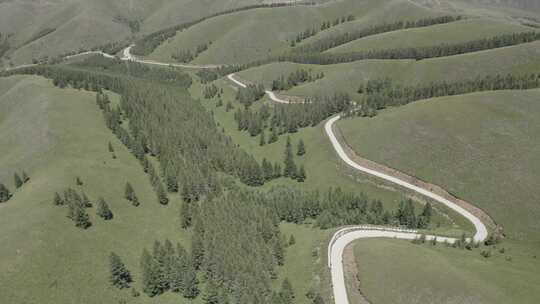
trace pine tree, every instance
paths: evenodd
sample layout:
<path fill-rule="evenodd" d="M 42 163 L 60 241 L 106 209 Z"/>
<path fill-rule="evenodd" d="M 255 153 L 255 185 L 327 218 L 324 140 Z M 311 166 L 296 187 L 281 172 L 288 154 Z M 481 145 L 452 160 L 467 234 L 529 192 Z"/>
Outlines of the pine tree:
<path fill-rule="evenodd" d="M 87 196 L 83 190 L 81 197 L 82 206 L 86 208 L 88 208 L 92 207 L 92 204 Z"/>
<path fill-rule="evenodd" d="M 297 153 L 298 156 L 302 156 L 306 153 L 305 149 L 305 145 L 303 140 L 301 138 L 298 144 Z"/>
<path fill-rule="evenodd" d="M 276 238 L 274 241 L 273 248 L 273 250 L 274 256 L 278 265 L 283 265 L 285 256 L 284 255 L 284 251 L 282 241 Z"/>
<path fill-rule="evenodd" d="M 134 190 L 132 186 L 128 181 L 125 186 L 125 196 L 124 196 L 127 200 L 132 201 L 133 201 L 134 195 L 135 195 Z"/>
<path fill-rule="evenodd" d="M 268 143 L 272 143 L 277 141 L 278 140 L 277 127 L 274 126 L 272 129 L 272 132 L 270 137 Z"/>
<path fill-rule="evenodd" d="M 114 153 L 114 149 L 110 141 L 108 144 L 108 151 L 112 153 Z"/>
<path fill-rule="evenodd" d="M 284 167 L 283 176 L 288 177 L 294 177 L 296 174 L 296 166 L 294 162 L 290 137 L 287 137 L 286 147 L 285 152 Z"/>
<path fill-rule="evenodd" d="M 166 179 L 167 191 L 170 192 L 178 192 L 179 186 L 178 187 L 177 175 L 173 172 L 168 172 L 167 175 Z"/>
<path fill-rule="evenodd" d="M 113 218 L 113 214 L 110 209 L 103 197 L 100 197 L 98 200 L 96 214 L 105 220 L 109 220 Z"/>
<path fill-rule="evenodd" d="M 209 280 L 206 286 L 204 296 L 203 294 L 203 299 L 205 304 L 222 304 L 220 303 L 219 302 L 219 295 L 217 286 L 214 284 L 213 280 Z"/>
<path fill-rule="evenodd" d="M 110 264 L 110 269 L 111 273 L 110 277 L 110 281 L 112 285 L 120 289 L 129 288 L 132 281 L 132 278 L 130 273 L 123 262 L 121 260 L 119 256 L 112 251 L 109 258 Z"/>
<path fill-rule="evenodd" d="M 55 193 L 53 201 L 54 205 L 59 206 L 64 205 L 64 201 L 63 200 L 59 194 L 60 193 L 56 192 Z M 1 185 L 0 187 L 1 189 Z M 1 203 L 1 199 L 0 201 Z"/>
<path fill-rule="evenodd" d="M 11 195 L 11 194 L 9 190 L 4 184 L 0 183 L 0 203 L 5 202 L 6 202 L 10 199 Z"/>
<path fill-rule="evenodd" d="M 14 173 L 14 183 L 16 188 L 20 188 L 23 184 L 23 182 L 20 176 L 16 173 Z"/>
<path fill-rule="evenodd" d="M 295 236 L 291 234 L 288 242 L 289 246 L 291 246 L 295 244 L 296 242 L 294 237 Z"/>
<path fill-rule="evenodd" d="M 78 175 L 76 178 L 76 185 L 78 186 L 82 186 L 83 184 L 83 183 L 80 177 Z"/>
<path fill-rule="evenodd" d="M 184 287 L 183 296 L 186 298 L 191 299 L 195 298 L 199 293 L 199 290 L 197 286 L 198 282 L 195 270 L 192 263 L 188 261 L 188 265 L 184 273 Z"/>
<path fill-rule="evenodd" d="M 280 292 L 280 296 L 284 304 L 292 304 L 295 297 L 293 289 L 291 284 L 287 277 L 286 277 L 282 283 L 282 284 Z"/>
<path fill-rule="evenodd" d="M 159 203 L 163 205 L 167 205 L 169 201 L 169 199 L 161 183 L 161 182 L 158 181 L 156 185 L 156 189 L 158 200 Z"/>
<path fill-rule="evenodd" d="M 184 229 L 186 229 L 191 226 L 191 212 L 189 203 L 184 201 L 184 202 L 181 203 L 180 216 L 181 227 Z"/>
<path fill-rule="evenodd" d="M 300 182 L 304 182 L 306 178 L 306 174 L 305 170 L 304 165 L 301 165 L 299 170 L 296 176 L 297 181 Z"/>
<path fill-rule="evenodd" d="M 24 183 L 27 183 L 30 179 L 30 178 L 24 170 L 22 172 L 22 179 Z"/>
<path fill-rule="evenodd" d="M 265 135 L 265 131 L 263 129 L 262 132 L 260 134 L 259 146 L 264 146 L 266 143 Z"/>
<path fill-rule="evenodd" d="M 73 222 L 74 221 L 75 222 L 75 226 L 80 228 L 85 229 L 89 228 L 91 225 L 88 214 L 87 213 L 82 207 L 78 206 L 74 206 Z M 73 205 L 73 204 L 74 203 L 70 204 Z"/>
<path fill-rule="evenodd" d="M 195 269 L 198 270 L 201 264 L 204 257 L 204 249 L 203 238 L 204 230 L 202 222 L 200 219 L 196 218 L 194 225 L 194 232 L 192 236 L 191 247 L 191 260 Z"/>
<path fill-rule="evenodd" d="M 159 270 L 154 260 L 148 251 L 144 249 L 142 254 L 140 263 L 142 272 L 142 282 L 143 292 L 147 294 L 148 296 L 152 297 L 156 295 L 161 293 L 159 285 Z"/>

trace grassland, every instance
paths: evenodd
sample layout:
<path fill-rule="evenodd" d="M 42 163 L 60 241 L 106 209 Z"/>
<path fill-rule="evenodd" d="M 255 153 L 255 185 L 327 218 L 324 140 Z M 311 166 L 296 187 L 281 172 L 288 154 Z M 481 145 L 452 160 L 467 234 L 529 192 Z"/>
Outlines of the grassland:
<path fill-rule="evenodd" d="M 56 89 L 47 79 L 30 76 L 14 76 L 0 79 L 0 180 L 13 190 L 12 175 L 15 170 L 24 170 L 30 175 L 31 181 L 15 192 L 11 200 L 0 206 L 2 217 L 0 228 L 3 232 L 0 239 L 0 293 L 4 303 L 116 303 L 123 298 L 135 303 L 182 303 L 182 298 L 177 295 L 167 294 L 155 299 L 144 296 L 132 300 L 128 291 L 119 292 L 108 284 L 108 256 L 112 250 L 120 255 L 135 278 L 134 286 L 140 291 L 140 275 L 139 258 L 144 247 L 151 248 L 153 241 L 168 239 L 188 245 L 186 233 L 178 227 L 178 198 L 174 197 L 172 203 L 166 208 L 158 204 L 150 184 L 138 162 L 105 126 L 102 116 L 95 103 L 95 93 L 67 89 Z M 93 227 L 83 231 L 75 226 L 66 216 L 67 209 L 51 205 L 54 191 L 61 191 L 69 186 L 83 189 L 93 202 L 101 195 L 105 198 L 114 214 L 114 219 L 108 223 L 95 216 L 95 208 L 88 209 Z M 126 180 L 133 185 L 141 201 L 140 207 L 134 207 L 122 197 Z M 113 159 L 107 149 L 108 142 L 112 142 L 117 158 Z M 80 176 L 85 185 L 79 187 L 75 185 L 75 176 Z"/>
<path fill-rule="evenodd" d="M 326 95 L 335 92 L 346 92 L 355 99 L 362 98 L 357 92 L 360 85 L 371 79 L 388 77 L 397 82 L 405 85 L 424 84 L 434 81 L 456 81 L 466 79 L 473 79 L 480 76 L 511 73 L 516 74 L 523 73 L 527 74 L 536 72 L 540 66 L 540 41 L 516 46 L 454 56 L 422 60 L 369 60 L 333 65 L 310 65 L 290 63 L 273 63 L 245 70 L 237 74 L 243 79 L 248 79 L 256 83 L 261 83 L 270 88 L 272 80 L 276 79 L 300 68 L 309 69 L 315 73 L 324 72 L 324 78 L 292 88 L 285 94 L 301 96 Z"/>
<path fill-rule="evenodd" d="M 415 16 L 437 15 L 438 13 L 424 9 L 401 0 L 372 0 L 362 1 L 345 0 L 341 1 L 332 1 L 323 5 L 312 7 L 289 7 L 273 9 L 259 9 L 246 11 L 210 19 L 179 33 L 173 38 L 156 49 L 148 58 L 166 62 L 174 61 L 171 56 L 180 50 L 194 50 L 198 45 L 212 42 L 208 50 L 200 54 L 193 62 L 199 64 L 217 64 L 246 63 L 272 55 L 279 54 L 290 49 L 290 41 L 295 38 L 297 34 L 313 27 L 320 27 L 322 22 L 349 15 L 354 15 L 357 20 L 339 25 L 330 30 L 322 32 L 302 43 L 306 43 L 333 34 L 362 26 L 367 26 L 375 20 L 379 23 L 389 21 L 414 19 Z"/>
<path fill-rule="evenodd" d="M 493 255 L 487 259 L 481 256 L 478 252 L 430 245 L 415 245 L 405 241 L 385 239 L 366 239 L 355 242 L 354 252 L 359 272 L 358 277 L 362 291 L 372 303 L 404 303 L 408 304 L 429 303 L 524 303 L 537 303 L 540 292 L 540 279 L 537 258 L 533 257 L 534 253 L 524 251 L 521 245 L 506 242 L 493 251 Z M 504 247 L 504 253 L 498 252 Z"/>
<path fill-rule="evenodd" d="M 341 53 L 398 48 L 419 47 L 425 47 L 437 45 L 444 43 L 449 44 L 456 44 L 498 35 L 516 33 L 528 31 L 532 29 L 522 25 L 510 23 L 492 19 L 482 18 L 473 18 L 451 23 L 431 26 L 422 28 L 408 29 L 380 34 L 359 39 L 326 51 L 328 53 Z"/>

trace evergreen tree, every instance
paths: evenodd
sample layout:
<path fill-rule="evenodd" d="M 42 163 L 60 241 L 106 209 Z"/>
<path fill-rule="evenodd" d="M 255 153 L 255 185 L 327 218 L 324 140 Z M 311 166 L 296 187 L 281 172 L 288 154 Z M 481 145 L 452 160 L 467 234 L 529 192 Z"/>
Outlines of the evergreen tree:
<path fill-rule="evenodd" d="M 125 198 L 130 201 L 133 201 L 135 194 L 134 190 L 132 186 L 128 181 L 125 186 Z"/>
<path fill-rule="evenodd" d="M 112 153 L 114 153 L 114 149 L 110 141 L 108 144 L 108 151 Z"/>
<path fill-rule="evenodd" d="M 55 193 L 53 201 L 54 205 L 59 206 L 64 205 L 64 201 L 63 200 L 59 194 L 60 193 L 56 192 Z M 1 184 L 0 187 L 1 189 Z M 0 201 L 1 203 L 1 198 Z"/>
<path fill-rule="evenodd" d="M 20 176 L 16 173 L 14 173 L 14 180 L 15 186 L 16 188 L 20 188 L 23 184 L 23 181 Z"/>
<path fill-rule="evenodd" d="M 260 134 L 259 146 L 264 146 L 266 144 L 265 133 L 263 129 Z"/>
<path fill-rule="evenodd" d="M 180 215 L 181 228 L 186 229 L 191 226 L 191 215 L 190 204 L 187 202 L 183 201 L 181 204 Z"/>
<path fill-rule="evenodd" d="M 78 175 L 76 178 L 76 185 L 78 186 L 82 186 L 83 184 L 83 183 L 80 177 Z"/>
<path fill-rule="evenodd" d="M 158 199 L 158 202 L 163 205 L 167 205 L 169 201 L 167 194 L 163 188 L 161 182 L 158 182 L 156 188 L 157 195 Z"/>
<path fill-rule="evenodd" d="M 297 153 L 298 156 L 302 156 L 306 153 L 305 149 L 305 145 L 303 140 L 301 138 L 298 144 Z"/>
<path fill-rule="evenodd" d="M 143 292 L 147 294 L 148 296 L 152 297 L 161 293 L 159 282 L 159 269 L 154 260 L 148 251 L 144 249 L 142 254 L 140 263 L 142 272 L 142 280 Z"/>
<path fill-rule="evenodd" d="M 217 286 L 214 284 L 213 280 L 209 280 L 209 281 L 206 286 L 204 296 L 203 294 L 203 299 L 205 304 L 222 304 L 220 303 L 219 302 L 219 295 Z"/>
<path fill-rule="evenodd" d="M 10 199 L 11 195 L 11 194 L 9 190 L 4 184 L 0 183 L 0 203 L 5 202 L 6 202 Z"/>
<path fill-rule="evenodd" d="M 197 287 L 198 282 L 195 270 L 192 263 L 188 262 L 188 266 L 185 271 L 184 274 L 184 288 L 183 295 L 185 298 L 192 299 L 196 297 L 199 293 L 198 285 Z"/>
<path fill-rule="evenodd" d="M 89 228 L 91 225 L 88 214 L 87 213 L 82 207 L 76 206 L 74 208 L 73 220 L 75 224 L 75 226 L 80 228 L 85 229 Z"/>
<path fill-rule="evenodd" d="M 294 177 L 296 174 L 296 166 L 294 162 L 290 137 L 287 137 L 286 147 L 285 151 L 284 166 L 283 176 L 288 177 Z"/>
<path fill-rule="evenodd" d="M 28 182 L 30 179 L 30 178 L 24 170 L 22 172 L 22 179 L 24 183 Z"/>
<path fill-rule="evenodd" d="M 203 225 L 200 219 L 196 219 L 194 227 L 194 232 L 192 236 L 191 256 L 191 260 L 195 269 L 199 269 L 200 266 L 204 257 L 204 251 L 203 236 L 204 232 L 203 229 Z"/>
<path fill-rule="evenodd" d="M 113 214 L 110 209 L 103 197 L 100 197 L 98 200 L 96 214 L 105 220 L 109 220 L 113 218 Z"/>
<path fill-rule="evenodd" d="M 129 288 L 130 283 L 132 282 L 132 278 L 130 273 L 123 262 L 121 260 L 119 256 L 112 251 L 109 258 L 111 275 L 110 276 L 110 281 L 112 285 L 120 289 Z"/>
<path fill-rule="evenodd" d="M 270 137 L 268 143 L 272 143 L 277 141 L 278 140 L 277 127 L 274 126 L 272 129 L 272 132 Z"/>
<path fill-rule="evenodd" d="M 300 182 L 304 182 L 306 178 L 306 174 L 305 170 L 304 165 L 301 165 L 299 170 L 296 176 L 297 181 Z"/>
<path fill-rule="evenodd" d="M 177 175 L 173 172 L 168 172 L 166 178 L 167 191 L 170 192 L 178 192 L 179 188 L 177 179 Z"/>
<path fill-rule="evenodd" d="M 275 239 L 273 245 L 274 245 L 273 248 L 274 256 L 278 265 L 283 265 L 285 256 L 283 245 L 280 239 Z"/>
<path fill-rule="evenodd" d="M 288 242 L 289 246 L 291 246 L 295 244 L 296 242 L 294 237 L 295 236 L 291 234 L 291 235 Z"/>
<path fill-rule="evenodd" d="M 286 277 L 282 283 L 282 284 L 280 292 L 280 296 L 284 304 L 292 304 L 295 297 L 293 289 L 291 284 L 287 277 Z"/>

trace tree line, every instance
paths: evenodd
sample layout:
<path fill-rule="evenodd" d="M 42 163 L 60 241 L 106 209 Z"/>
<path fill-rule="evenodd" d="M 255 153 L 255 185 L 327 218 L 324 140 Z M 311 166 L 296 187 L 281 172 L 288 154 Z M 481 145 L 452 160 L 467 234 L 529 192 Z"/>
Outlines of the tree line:
<path fill-rule="evenodd" d="M 456 55 L 522 44 L 540 40 L 540 32 L 523 32 L 521 33 L 505 34 L 487 38 L 479 39 L 461 43 L 444 43 L 434 46 L 401 48 L 374 50 L 344 53 L 295 53 L 278 56 L 277 61 L 290 61 L 298 63 L 328 65 L 370 59 L 411 59 L 420 60 L 430 58 L 443 57 Z"/>
<path fill-rule="evenodd" d="M 20 188 L 25 184 L 30 181 L 30 178 L 27 173 L 23 170 L 20 174 L 16 172 L 14 174 L 14 184 L 16 189 Z M 7 187 L 2 183 L 0 183 L 0 203 L 7 202 L 12 196 L 13 195 Z"/>
<path fill-rule="evenodd" d="M 211 18 L 223 15 L 254 9 L 283 7 L 301 5 L 311 5 L 316 3 L 305 1 L 300 2 L 260 4 L 251 5 L 227 10 L 219 12 L 200 18 L 196 20 L 184 23 L 164 29 L 155 32 L 147 35 L 136 41 L 135 45 L 132 49 L 132 54 L 143 56 L 150 54 L 162 43 L 168 39 L 175 36 L 178 31 L 182 31 L 202 22 Z"/>
<path fill-rule="evenodd" d="M 313 75 L 312 70 L 308 70 L 301 68 L 291 73 L 286 77 L 282 74 L 279 78 L 272 81 L 272 90 L 274 91 L 278 90 L 279 91 L 288 90 L 295 86 L 308 82 L 312 82 L 323 78 L 325 73 L 321 72 Z"/>
<path fill-rule="evenodd" d="M 513 74 L 502 75 L 498 74 L 494 76 L 490 75 L 478 77 L 474 79 L 465 80 L 450 82 L 445 81 L 433 82 L 426 85 L 420 84 L 413 86 L 406 86 L 395 84 L 389 79 L 376 79 L 370 80 L 365 84 L 360 86 L 358 92 L 365 95 L 360 107 L 356 111 L 359 116 L 370 116 L 375 115 L 376 111 L 389 106 L 397 106 L 406 104 L 414 101 L 436 97 L 457 95 L 482 91 L 509 90 L 522 90 L 536 88 L 540 88 L 540 73 L 537 74 L 521 75 L 511 75 Z"/>
<path fill-rule="evenodd" d="M 465 17 L 459 16 L 451 16 L 443 16 L 430 18 L 426 18 L 413 21 L 400 21 L 392 23 L 387 23 L 371 26 L 367 28 L 341 34 L 333 35 L 329 37 L 325 37 L 306 45 L 299 46 L 294 49 L 295 52 L 304 53 L 322 52 L 327 50 L 352 41 L 366 37 L 383 33 L 405 29 L 423 27 L 454 22 L 461 20 Z"/>
<path fill-rule="evenodd" d="M 328 29 L 334 26 L 336 26 L 342 23 L 353 21 L 356 18 L 352 15 L 347 15 L 349 16 L 344 16 L 336 18 L 332 21 L 333 20 L 329 20 L 325 21 L 318 27 L 315 26 L 297 34 L 295 38 L 291 40 L 291 47 L 295 47 L 297 43 L 299 43 L 304 40 L 315 35 L 320 32 Z"/>
<path fill-rule="evenodd" d="M 175 60 L 178 62 L 183 63 L 188 63 L 195 59 L 199 54 L 207 50 L 209 46 L 212 42 L 211 41 L 207 43 L 200 44 L 192 51 L 188 49 L 180 50 L 170 56 Z"/>

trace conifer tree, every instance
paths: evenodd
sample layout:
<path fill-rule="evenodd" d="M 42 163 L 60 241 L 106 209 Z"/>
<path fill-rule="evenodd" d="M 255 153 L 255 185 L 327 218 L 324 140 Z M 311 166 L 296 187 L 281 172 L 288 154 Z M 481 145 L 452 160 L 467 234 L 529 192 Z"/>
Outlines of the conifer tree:
<path fill-rule="evenodd" d="M 133 201 L 135 195 L 134 190 L 132 186 L 128 181 L 125 186 L 125 196 L 124 196 L 127 200 L 132 201 Z"/>
<path fill-rule="evenodd" d="M 305 149 L 305 145 L 303 140 L 301 139 L 300 138 L 297 149 L 297 154 L 298 156 L 302 156 L 306 153 Z"/>
<path fill-rule="evenodd" d="M 264 146 L 266 143 L 265 135 L 265 131 L 263 129 L 260 134 L 259 145 L 260 146 Z"/>
<path fill-rule="evenodd" d="M 16 173 L 14 173 L 14 183 L 16 188 L 20 188 L 23 184 L 23 181 L 20 176 Z"/>
<path fill-rule="evenodd" d="M 284 304 L 292 304 L 295 297 L 293 289 L 291 284 L 287 277 L 285 278 L 281 285 L 280 296 Z"/>
<path fill-rule="evenodd" d="M 76 185 L 78 186 L 82 186 L 83 184 L 83 183 L 80 177 L 78 175 L 76 178 Z"/>
<path fill-rule="evenodd" d="M 183 201 L 181 204 L 180 215 L 181 228 L 186 229 L 191 226 L 191 215 L 190 204 L 187 202 Z"/>
<path fill-rule="evenodd" d="M 143 292 L 147 294 L 148 296 L 152 297 L 161 293 L 159 282 L 159 270 L 154 260 L 148 251 L 144 249 L 142 254 L 140 263 L 142 272 L 142 280 Z"/>
<path fill-rule="evenodd" d="M 9 190 L 4 184 L 0 183 L 0 203 L 5 202 L 6 202 L 10 199 L 11 195 L 11 194 Z"/>
<path fill-rule="evenodd" d="M 173 172 L 168 172 L 166 178 L 167 191 L 170 192 L 178 192 L 179 186 L 178 187 L 177 175 Z"/>
<path fill-rule="evenodd" d="M 167 205 L 169 201 L 169 199 L 161 183 L 161 182 L 158 181 L 156 185 L 156 191 L 158 199 L 158 202 L 163 205 Z"/>
<path fill-rule="evenodd" d="M 268 143 L 272 143 L 277 141 L 278 140 L 277 127 L 274 126 L 272 129 L 272 132 L 270 138 L 269 137 Z"/>
<path fill-rule="evenodd" d="M 64 205 L 64 201 L 63 200 L 59 194 L 60 193 L 56 192 L 55 193 L 53 201 L 54 205 L 59 206 Z M 1 185 L 0 187 L 1 189 Z"/>
<path fill-rule="evenodd" d="M 219 302 L 219 295 L 217 286 L 214 284 L 213 280 L 209 280 L 205 288 L 205 293 L 204 291 L 203 299 L 205 304 L 222 304 L 220 303 Z"/>
<path fill-rule="evenodd" d="M 191 299 L 195 298 L 199 293 L 198 285 L 197 287 L 198 282 L 195 270 L 192 263 L 188 261 L 186 269 L 184 273 L 184 279 L 183 277 L 184 285 L 183 296 L 186 298 Z"/>
<path fill-rule="evenodd" d="M 108 151 L 112 153 L 114 153 L 114 149 L 110 141 L 108 144 Z"/>
<path fill-rule="evenodd" d="M 96 211 L 98 216 L 99 216 L 105 220 L 109 220 L 113 218 L 113 214 L 110 209 L 103 197 L 98 198 L 97 209 Z"/>
<path fill-rule="evenodd" d="M 196 217 L 194 225 L 194 232 L 192 236 L 191 257 L 191 261 L 195 269 L 198 270 L 201 264 L 204 257 L 204 249 L 203 238 L 204 230 L 202 221 Z"/>
<path fill-rule="evenodd" d="M 304 165 L 301 165 L 299 170 L 296 176 L 297 181 L 300 182 L 304 182 L 306 178 L 306 174 L 305 170 Z"/>
<path fill-rule="evenodd" d="M 110 270 L 111 274 L 110 277 L 110 281 L 112 285 L 120 289 L 129 288 L 132 281 L 132 278 L 130 273 L 123 262 L 121 260 L 119 256 L 112 251 L 109 258 L 110 266 Z"/>
<path fill-rule="evenodd" d="M 289 246 L 291 246 L 295 244 L 296 242 L 294 237 L 295 236 L 291 234 L 288 242 Z"/>
<path fill-rule="evenodd" d="M 284 252 L 283 245 L 281 241 L 282 240 L 275 238 L 273 246 L 274 256 L 278 265 L 283 265 L 285 256 L 284 257 Z"/>
<path fill-rule="evenodd" d="M 78 206 L 74 206 L 73 209 L 74 207 L 73 221 L 75 222 L 75 226 L 80 228 L 85 229 L 89 228 L 91 225 L 88 214 L 87 213 L 82 207 Z M 70 204 L 73 205 L 73 204 L 74 203 Z"/>
<path fill-rule="evenodd" d="M 296 173 L 296 166 L 294 162 L 290 137 L 287 137 L 286 147 L 285 152 L 284 167 L 283 176 L 288 177 L 294 177 Z"/>
<path fill-rule="evenodd" d="M 22 177 L 23 183 L 27 183 L 30 179 L 30 178 L 24 170 L 22 172 Z"/>

